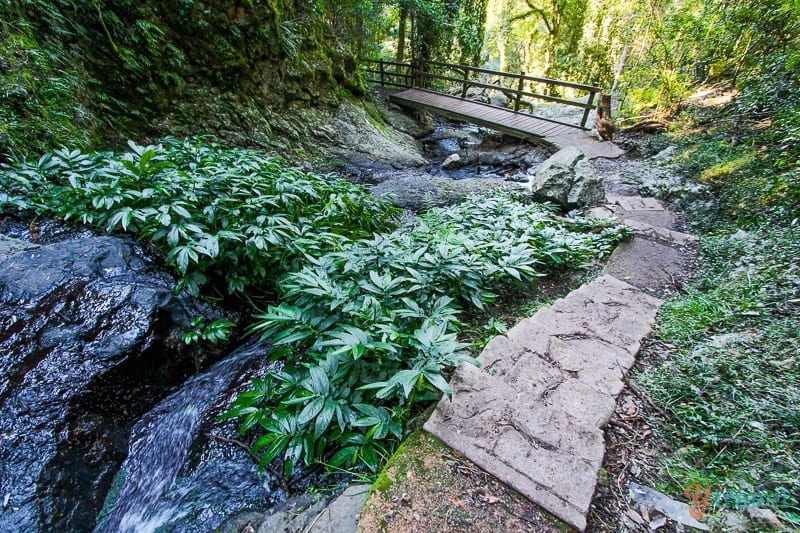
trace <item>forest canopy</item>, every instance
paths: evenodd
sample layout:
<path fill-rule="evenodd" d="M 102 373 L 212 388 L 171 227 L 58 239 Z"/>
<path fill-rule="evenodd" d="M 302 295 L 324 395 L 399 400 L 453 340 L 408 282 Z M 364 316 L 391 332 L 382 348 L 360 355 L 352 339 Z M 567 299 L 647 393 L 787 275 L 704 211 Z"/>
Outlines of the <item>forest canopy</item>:
<path fill-rule="evenodd" d="M 796 36 L 800 25 L 799 0 L 738 1 L 720 0 L 381 0 L 249 0 L 238 2 L 160 0 L 142 3 L 125 0 L 18 0 L 0 5 L 0 153 L 19 155 L 76 141 L 83 147 L 118 144 L 127 136 L 211 133 L 232 139 L 237 144 L 276 145 L 281 137 L 301 144 L 308 132 L 296 130 L 280 115 L 291 109 L 335 106 L 345 94 L 364 95 L 364 82 L 356 73 L 359 58 L 376 58 L 407 61 L 413 58 L 453 62 L 599 85 L 620 96 L 622 114 L 636 116 L 645 111 L 674 112 L 695 85 L 724 82 L 746 89 L 756 84 L 775 104 L 797 80 L 800 50 Z"/>

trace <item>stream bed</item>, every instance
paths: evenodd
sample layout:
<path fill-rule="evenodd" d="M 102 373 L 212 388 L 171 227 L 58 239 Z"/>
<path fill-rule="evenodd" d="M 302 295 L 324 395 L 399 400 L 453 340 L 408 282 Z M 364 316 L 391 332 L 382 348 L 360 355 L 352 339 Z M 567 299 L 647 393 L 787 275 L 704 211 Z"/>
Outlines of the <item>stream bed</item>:
<path fill-rule="evenodd" d="M 50 221 L 31 223 L 0 220 L 0 234 L 17 240 L 0 242 L 0 421 L 0 532 L 25 531 L 212 531 L 241 511 L 265 512 L 290 496 L 278 481 L 257 470 L 253 459 L 236 439 L 236 423 L 217 420 L 237 394 L 267 369 L 267 345 L 250 341 L 237 348 L 187 346 L 180 338 L 196 315 L 211 320 L 233 316 L 185 294 L 173 295 L 174 279 L 162 270 L 158 256 L 128 237 L 114 237 Z M 546 150 L 462 124 L 443 122 L 419 142 L 428 163 L 416 168 L 395 168 L 389 165 L 349 164 L 339 170 L 345 176 L 369 186 L 375 195 L 391 195 L 395 203 L 413 213 L 435 205 L 450 205 L 469 193 L 527 180 L 526 171 L 546 159 Z"/>

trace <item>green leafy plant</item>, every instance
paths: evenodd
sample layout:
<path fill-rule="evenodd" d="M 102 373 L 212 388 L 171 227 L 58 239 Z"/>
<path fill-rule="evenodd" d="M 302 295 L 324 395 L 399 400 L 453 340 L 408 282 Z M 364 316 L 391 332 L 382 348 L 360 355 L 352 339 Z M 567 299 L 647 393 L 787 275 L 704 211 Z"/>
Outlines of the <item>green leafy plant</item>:
<path fill-rule="evenodd" d="M 182 339 L 185 344 L 191 344 L 203 341 L 213 344 L 228 341 L 232 329 L 236 327 L 235 323 L 225 319 L 218 319 L 207 323 L 204 317 L 200 316 L 194 318 L 191 323 L 191 330 L 183 334 Z"/>
<path fill-rule="evenodd" d="M 131 143 L 129 152 L 90 154 L 62 149 L 31 162 L 19 161 L 0 171 L 0 209 L 73 220 L 111 231 L 127 231 L 157 246 L 180 277 L 176 288 L 213 295 L 215 286 L 251 302 L 274 302 L 256 317 L 249 330 L 270 341 L 275 367 L 236 400 L 225 417 L 238 418 L 263 466 L 279 461 L 287 477 L 301 464 L 322 462 L 333 468 L 363 468 L 375 472 L 381 460 L 402 437 L 423 404 L 451 392 L 445 375 L 461 363 L 473 363 L 467 344 L 457 341 L 463 309 L 483 309 L 495 300 L 498 287 L 529 286 L 550 270 L 580 267 L 610 251 L 627 232 L 621 227 L 577 217 L 555 217 L 550 209 L 504 191 L 469 199 L 457 207 L 432 209 L 420 218 L 396 228 L 393 217 L 395 210 L 351 183 L 289 167 L 283 160 L 250 151 L 226 149 L 197 139 L 182 141 L 167 138 L 159 145 L 141 146 Z M 184 342 L 222 341 L 231 330 L 229 322 L 195 320 Z"/>
<path fill-rule="evenodd" d="M 281 460 L 288 476 L 298 464 L 320 461 L 335 468 L 362 466 L 374 472 L 385 449 L 400 440 L 421 403 L 451 392 L 444 374 L 465 361 L 474 364 L 466 345 L 456 339 L 461 324 L 457 314 L 466 307 L 482 308 L 494 300 L 496 286 L 531 283 L 551 269 L 582 266 L 592 257 L 604 255 L 626 234 L 623 228 L 580 219 L 556 219 L 546 206 L 525 204 L 511 194 L 497 193 L 489 196 L 469 199 L 459 206 L 434 210 L 392 232 L 346 243 L 341 250 L 323 255 L 278 280 L 281 302 L 258 316 L 251 330 L 272 341 L 272 358 L 283 363 L 281 369 L 254 383 L 254 389 L 239 396 L 226 416 L 242 418 L 241 433 L 253 433 L 254 451 L 262 453 L 262 465 Z"/>
<path fill-rule="evenodd" d="M 122 154 L 102 153 L 90 154 L 64 149 L 42 155 L 36 162 L 22 160 L 1 169 L 0 178 L 0 210 L 10 209 L 76 221 L 113 231 L 128 231 L 153 243 L 166 253 L 166 262 L 181 276 L 177 287 L 198 294 L 203 286 L 225 287 L 224 293 L 245 297 L 270 291 L 281 274 L 298 269 L 311 258 L 341 247 L 346 239 L 364 237 L 393 226 L 392 218 L 396 210 L 352 184 L 329 175 L 312 174 L 290 166 L 283 160 L 253 151 L 223 148 L 200 139 L 182 141 L 167 137 L 160 145 L 140 146 L 129 141 L 130 151 Z"/>

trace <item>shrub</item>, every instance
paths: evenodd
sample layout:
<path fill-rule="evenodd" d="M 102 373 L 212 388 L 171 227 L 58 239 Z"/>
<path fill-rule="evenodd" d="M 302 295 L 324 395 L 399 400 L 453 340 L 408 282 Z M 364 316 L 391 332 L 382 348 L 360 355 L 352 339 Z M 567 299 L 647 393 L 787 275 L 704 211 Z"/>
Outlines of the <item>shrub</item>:
<path fill-rule="evenodd" d="M 140 146 L 130 142 L 130 151 L 124 154 L 102 153 L 90 154 L 64 149 L 43 155 L 35 162 L 20 161 L 0 171 L 0 210 L 12 209 L 81 222 L 111 231 L 123 229 L 151 242 L 166 253 L 166 263 L 181 275 L 177 288 L 186 288 L 195 295 L 213 277 L 213 287 L 224 284 L 227 293 L 245 296 L 270 292 L 278 275 L 301 268 L 308 260 L 340 247 L 347 239 L 358 238 L 393 227 L 392 217 L 396 210 L 347 181 L 290 167 L 285 160 L 253 151 L 223 148 L 200 139 L 181 141 L 168 137 L 160 145 Z"/>
<path fill-rule="evenodd" d="M 226 416 L 243 418 L 241 433 L 256 429 L 255 452 L 261 453 L 262 466 L 279 457 L 288 476 L 299 462 L 322 460 L 335 467 L 362 465 L 374 471 L 387 444 L 401 439 L 418 403 L 451 393 L 443 373 L 465 361 L 476 363 L 456 337 L 460 326 L 458 315 L 465 305 L 481 308 L 495 298 L 494 288 L 501 284 L 527 284 L 554 268 L 583 266 L 590 258 L 608 253 L 624 235 L 623 229 L 581 219 L 554 219 L 550 209 L 541 205 L 525 205 L 508 192 L 495 194 L 471 199 L 456 207 L 435 209 L 393 232 L 351 242 L 340 251 L 329 252 L 280 280 L 281 303 L 258 316 L 253 329 L 273 341 L 272 358 L 283 362 L 262 380 L 255 380 L 253 389 L 240 395 Z"/>

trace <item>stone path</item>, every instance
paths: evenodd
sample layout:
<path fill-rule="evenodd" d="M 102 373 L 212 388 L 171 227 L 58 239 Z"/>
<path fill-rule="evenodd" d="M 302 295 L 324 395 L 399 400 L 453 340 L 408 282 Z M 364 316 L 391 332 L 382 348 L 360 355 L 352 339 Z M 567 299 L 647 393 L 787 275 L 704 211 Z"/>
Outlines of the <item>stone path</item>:
<path fill-rule="evenodd" d="M 623 388 L 623 377 L 633 363 L 642 338 L 648 334 L 661 301 L 611 276 L 602 276 L 521 322 L 504 336 L 493 339 L 480 355 L 481 369 L 465 364 L 458 369 L 452 381 L 453 399 L 443 398 L 424 428 L 488 472 L 516 489 L 531 500 L 574 527 L 583 531 L 605 449 L 602 429 L 615 409 L 615 397 Z"/>
<path fill-rule="evenodd" d="M 652 198 L 632 197 L 613 197 L 607 206 L 593 210 L 592 215 L 620 219 L 633 228 L 636 237 L 616 250 L 602 276 L 516 325 L 506 335 L 494 338 L 479 356 L 481 368 L 463 364 L 452 377 L 453 399 L 443 398 L 423 428 L 484 469 L 554 515 L 581 531 L 586 528 L 586 520 L 605 452 L 603 429 L 615 409 L 617 394 L 623 389 L 626 372 L 633 364 L 643 338 L 648 335 L 662 301 L 648 292 L 661 294 L 690 263 L 695 237 L 677 231 L 675 217 Z"/>
<path fill-rule="evenodd" d="M 683 283 L 688 272 L 691 272 L 696 250 L 697 238 L 677 230 L 677 218 L 675 214 L 665 209 L 657 199 L 637 196 L 608 196 L 608 205 L 590 210 L 589 216 L 604 218 L 614 218 L 624 223 L 632 229 L 636 237 L 630 241 L 620 244 L 610 258 L 604 267 L 604 273 L 614 276 L 652 294 L 661 295 L 667 290 L 675 288 Z"/>
<path fill-rule="evenodd" d="M 543 144 L 551 146 L 558 150 L 571 146 L 577 148 L 583 152 L 587 159 L 604 158 L 612 159 L 617 158 L 626 153 L 613 142 L 599 140 L 592 132 L 584 131 L 577 131 L 561 135 L 553 136 L 548 136 L 538 141 Z"/>

